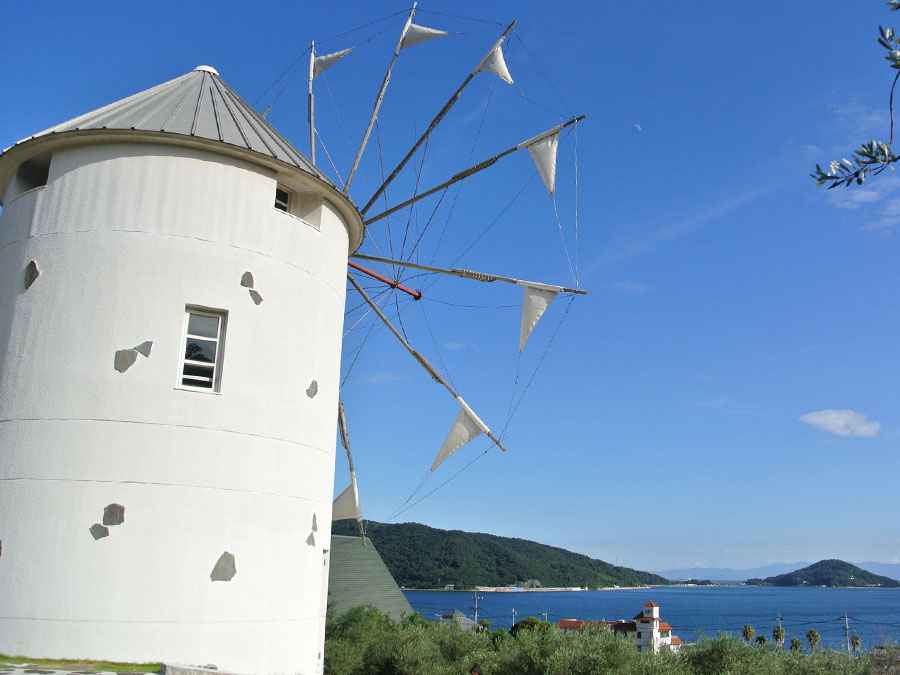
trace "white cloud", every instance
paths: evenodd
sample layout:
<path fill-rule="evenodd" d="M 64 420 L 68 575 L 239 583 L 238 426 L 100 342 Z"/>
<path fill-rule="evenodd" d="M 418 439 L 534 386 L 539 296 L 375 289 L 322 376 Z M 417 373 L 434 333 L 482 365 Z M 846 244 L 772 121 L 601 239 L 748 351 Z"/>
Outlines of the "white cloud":
<path fill-rule="evenodd" d="M 837 208 L 850 209 L 855 209 L 878 202 L 900 189 L 900 177 L 894 176 L 871 177 L 866 183 L 867 188 L 858 188 L 854 186 L 847 188 L 839 188 L 829 191 L 828 196 L 830 203 Z"/>
<path fill-rule="evenodd" d="M 835 435 L 847 437 L 874 437 L 880 434 L 880 423 L 867 419 L 863 414 L 849 409 L 843 410 L 827 409 L 804 414 L 799 418 L 801 422 Z"/>
<path fill-rule="evenodd" d="M 860 143 L 873 135 L 877 137 L 884 135 L 887 131 L 889 120 L 887 111 L 882 108 L 873 108 L 855 100 L 851 100 L 831 106 L 831 111 L 838 124 L 849 133 L 856 143 Z"/>
<path fill-rule="evenodd" d="M 895 232 L 900 226 L 900 199 L 894 198 L 885 203 L 878 217 L 862 226 L 862 230 L 888 234 Z"/>

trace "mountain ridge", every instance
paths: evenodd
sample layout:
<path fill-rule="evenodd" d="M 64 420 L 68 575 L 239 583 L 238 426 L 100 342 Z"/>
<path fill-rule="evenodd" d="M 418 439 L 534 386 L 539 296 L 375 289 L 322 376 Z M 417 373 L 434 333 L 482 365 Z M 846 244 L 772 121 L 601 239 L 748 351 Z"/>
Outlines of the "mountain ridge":
<path fill-rule="evenodd" d="M 406 588 L 440 588 L 451 584 L 458 588 L 481 586 L 507 586 L 535 580 L 548 587 L 592 587 L 662 585 L 670 582 L 658 574 L 618 566 L 558 547 L 551 546 L 528 540 L 459 530 L 443 530 L 418 523 L 386 524 L 366 520 L 366 533 L 376 547 L 398 584 Z M 357 534 L 356 522 L 338 521 L 333 524 L 333 534 Z"/>

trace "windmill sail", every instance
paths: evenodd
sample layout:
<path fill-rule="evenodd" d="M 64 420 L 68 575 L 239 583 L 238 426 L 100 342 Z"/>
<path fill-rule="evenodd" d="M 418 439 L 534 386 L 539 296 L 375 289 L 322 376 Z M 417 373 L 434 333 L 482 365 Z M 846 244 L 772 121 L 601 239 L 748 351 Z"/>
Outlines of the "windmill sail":
<path fill-rule="evenodd" d="M 340 494 L 333 502 L 332 521 L 349 519 L 362 520 L 362 514 L 359 500 L 358 487 L 355 473 L 351 473 L 351 483 Z"/>
<path fill-rule="evenodd" d="M 550 135 L 542 137 L 526 146 L 545 187 L 551 195 L 555 192 L 556 172 L 559 132 L 557 131 Z"/>
<path fill-rule="evenodd" d="M 506 64 L 502 48 L 502 39 L 495 46 L 483 59 L 476 69 L 477 72 L 486 71 L 494 73 L 502 80 L 508 84 L 513 84 L 513 80 Z"/>
<path fill-rule="evenodd" d="M 485 424 L 460 396 L 456 398 L 460 406 L 460 410 L 447 436 L 437 454 L 431 466 L 431 472 L 435 471 L 448 457 L 482 433 L 489 434 L 490 430 Z"/>
<path fill-rule="evenodd" d="M 560 292 L 560 288 L 531 283 L 522 283 L 524 295 L 520 328 L 519 351 L 522 352 L 530 335 L 550 304 Z"/>
<path fill-rule="evenodd" d="M 407 48 L 426 41 L 436 38 L 445 37 L 448 33 L 445 31 L 424 26 L 414 23 L 410 23 L 401 41 L 401 49 Z"/>
<path fill-rule="evenodd" d="M 348 48 L 339 51 L 315 57 L 313 69 L 313 77 L 317 77 L 322 73 L 333 65 L 338 61 L 342 59 L 351 53 L 352 48 Z"/>

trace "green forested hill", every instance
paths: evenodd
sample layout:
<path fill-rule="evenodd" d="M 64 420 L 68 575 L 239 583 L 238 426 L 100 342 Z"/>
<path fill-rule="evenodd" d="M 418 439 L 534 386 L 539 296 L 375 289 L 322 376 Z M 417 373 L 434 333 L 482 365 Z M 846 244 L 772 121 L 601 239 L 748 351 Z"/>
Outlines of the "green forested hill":
<path fill-rule="evenodd" d="M 416 523 L 388 524 L 366 521 L 366 530 L 399 585 L 410 588 L 439 588 L 451 583 L 458 587 L 510 585 L 536 579 L 544 586 L 630 586 L 669 583 L 666 579 L 654 574 L 616 566 L 562 549 L 526 540 L 452 530 L 440 530 Z M 356 523 L 352 521 L 338 521 L 333 524 L 333 534 L 356 534 Z"/>
<path fill-rule="evenodd" d="M 817 562 L 807 567 L 788 573 L 761 579 L 748 579 L 747 583 L 753 585 L 790 586 L 866 587 L 876 586 L 885 587 L 900 587 L 900 582 L 890 578 L 874 574 L 844 561 L 832 559 Z"/>

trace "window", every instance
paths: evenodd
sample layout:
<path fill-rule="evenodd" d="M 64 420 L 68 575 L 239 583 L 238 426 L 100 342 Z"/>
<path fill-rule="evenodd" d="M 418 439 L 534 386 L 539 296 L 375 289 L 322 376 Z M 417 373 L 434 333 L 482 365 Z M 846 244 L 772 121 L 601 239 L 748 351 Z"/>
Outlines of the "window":
<path fill-rule="evenodd" d="M 276 187 L 274 207 L 279 210 L 290 214 L 291 206 L 291 192 L 279 186 L 280 187 Z"/>
<path fill-rule="evenodd" d="M 217 311 L 205 310 L 188 307 L 186 313 L 184 348 L 180 377 L 182 386 L 211 391 L 219 391 L 220 387 L 226 313 Z"/>
<path fill-rule="evenodd" d="M 45 186 L 48 182 L 51 157 L 49 154 L 43 154 L 22 163 L 17 169 L 16 178 L 19 193 L 40 187 Z"/>

